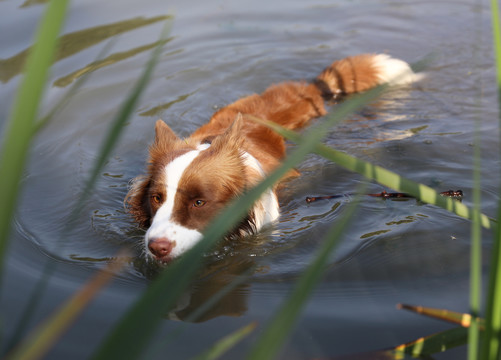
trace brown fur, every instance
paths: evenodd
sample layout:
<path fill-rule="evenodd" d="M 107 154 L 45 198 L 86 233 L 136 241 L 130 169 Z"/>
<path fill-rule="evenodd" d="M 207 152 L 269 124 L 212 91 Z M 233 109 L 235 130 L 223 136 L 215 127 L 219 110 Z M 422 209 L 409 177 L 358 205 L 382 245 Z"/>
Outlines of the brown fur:
<path fill-rule="evenodd" d="M 357 56 L 345 58 L 334 62 L 321 73 L 317 78 L 317 84 L 327 96 L 336 96 L 360 92 L 368 90 L 380 84 L 380 80 L 373 62 L 374 55 L 370 54 L 363 54 Z"/>
<path fill-rule="evenodd" d="M 186 171 L 181 180 L 183 187 L 177 192 L 176 196 L 173 220 L 191 229 L 197 229 L 204 228 L 212 217 L 210 216 L 212 212 L 218 212 L 232 199 L 248 187 L 249 183 L 245 173 L 245 167 L 241 160 L 241 139 L 240 134 L 242 122 L 236 122 L 230 129 L 214 140 L 210 148 L 200 154 Z M 211 199 L 211 205 L 193 209 L 188 205 L 197 199 L 207 199 Z"/>

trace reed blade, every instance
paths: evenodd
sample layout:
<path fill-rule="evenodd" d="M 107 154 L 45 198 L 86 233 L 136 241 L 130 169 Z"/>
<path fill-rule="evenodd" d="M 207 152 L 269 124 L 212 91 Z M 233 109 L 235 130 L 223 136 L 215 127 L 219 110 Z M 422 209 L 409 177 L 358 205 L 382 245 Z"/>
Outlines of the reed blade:
<path fill-rule="evenodd" d="M 112 151 L 118 142 L 121 135 L 124 129 L 124 126 L 136 108 L 140 98 L 151 78 L 154 68 L 157 63 L 170 30 L 170 22 L 168 19 L 161 34 L 160 39 L 142 73 L 132 90 L 123 103 L 111 124 L 108 132 L 103 142 L 92 170 L 86 182 L 83 190 L 77 202 L 71 218 L 71 220 L 74 220 L 82 208 L 85 201 L 94 187 L 100 173 L 110 156 Z"/>
<path fill-rule="evenodd" d="M 475 215 L 479 217 L 482 227 L 489 229 L 493 229 L 497 228 L 497 221 L 490 218 L 484 214 L 480 213 L 474 209 L 471 209 L 457 200 L 450 197 L 442 196 L 437 192 L 431 188 L 423 184 L 418 183 L 401 176 L 394 172 L 384 168 L 370 163 L 329 147 L 323 144 L 317 143 L 313 151 L 323 157 L 347 169 L 358 173 L 387 187 L 402 193 L 406 193 L 418 199 L 423 202 L 438 206 L 459 216 L 472 220 Z M 254 120 L 268 126 L 281 135 L 290 140 L 296 142 L 300 140 L 301 136 L 295 132 L 286 129 L 276 124 L 262 119 L 254 118 Z"/>
<path fill-rule="evenodd" d="M 397 307 L 399 309 L 403 309 L 407 310 L 423 315 L 441 320 L 447 321 L 466 328 L 470 328 L 473 322 L 477 323 L 482 331 L 484 326 L 485 321 L 480 318 L 473 319 L 470 314 L 461 313 L 452 311 L 446 309 L 442 309 L 432 308 L 420 306 L 416 306 L 405 304 L 398 304 Z"/>
<path fill-rule="evenodd" d="M 20 343 L 11 354 L 7 356 L 7 360 L 32 360 L 42 358 L 46 353 L 71 325 L 75 320 L 84 310 L 89 303 L 105 285 L 109 283 L 113 278 L 115 274 L 123 268 L 124 262 L 119 261 L 111 263 L 104 269 L 95 274 L 85 285 L 60 307 L 43 323 L 39 325 L 37 329 Z M 123 258 L 125 254 L 121 254 L 118 258 Z"/>
<path fill-rule="evenodd" d="M 475 119 L 473 153 L 473 187 L 472 191 L 473 207 L 474 212 L 471 224 L 470 237 L 470 288 L 469 295 L 471 324 L 469 328 L 468 343 L 468 360 L 477 360 L 479 355 L 480 343 L 480 328 L 484 326 L 479 323 L 479 319 L 481 308 L 482 282 L 482 231 L 481 220 L 479 216 L 481 209 L 481 139 L 482 99 L 482 76 L 478 76 L 478 81 L 480 90 L 476 100 L 477 113 Z M 477 44 L 482 44 L 482 34 L 481 27 L 482 21 L 481 12 L 478 12 L 476 18 L 478 20 L 476 26 Z M 477 48 L 474 55 L 477 65 L 480 61 L 480 52 Z M 479 1 L 479 6 L 483 6 Z"/>
<path fill-rule="evenodd" d="M 225 353 L 235 346 L 252 332 L 256 327 L 257 323 L 253 322 L 234 332 L 223 338 L 217 342 L 207 351 L 199 356 L 198 356 L 193 360 L 215 360 L 221 357 Z"/>
<path fill-rule="evenodd" d="M 49 2 L 36 36 L 35 44 L 26 63 L 25 73 L 15 100 L 9 122 L 7 126 L 0 155 L 0 207 L 0 269 L 1 269 L 7 246 L 11 223 L 15 210 L 17 201 L 21 187 L 23 171 L 29 155 L 29 150 L 33 135 L 36 121 L 50 67 L 54 59 L 58 41 L 58 36 L 63 24 L 68 4 L 67 0 Z"/>
<path fill-rule="evenodd" d="M 486 327 L 481 350 L 481 359 L 490 360 L 499 359 L 501 355 L 501 230 L 499 226 L 495 234 L 491 257 L 488 288 L 487 294 L 486 315 Z M 497 81 L 498 103 L 499 127 L 501 130 L 501 30 L 498 4 L 498 0 L 491 0 L 491 9 L 493 36 Z M 498 203 L 498 221 L 501 221 L 501 198 Z"/>
<path fill-rule="evenodd" d="M 434 354 L 443 352 L 455 347 L 461 346 L 467 343 L 468 333 L 468 329 L 463 327 L 459 327 L 424 337 L 418 339 L 395 347 L 392 351 L 396 359 L 403 359 L 406 354 L 416 358 L 425 358 Z"/>
<path fill-rule="evenodd" d="M 278 310 L 276 314 L 261 335 L 255 345 L 252 349 L 248 358 L 250 360 L 257 360 L 274 359 L 289 334 L 292 330 L 295 322 L 310 295 L 321 278 L 328 263 L 329 258 L 332 252 L 348 225 L 350 220 L 354 214 L 357 207 L 356 202 L 352 202 L 344 215 L 328 232 L 324 238 L 323 243 L 314 260 L 307 269 L 303 272 L 294 289 L 284 304 Z"/>

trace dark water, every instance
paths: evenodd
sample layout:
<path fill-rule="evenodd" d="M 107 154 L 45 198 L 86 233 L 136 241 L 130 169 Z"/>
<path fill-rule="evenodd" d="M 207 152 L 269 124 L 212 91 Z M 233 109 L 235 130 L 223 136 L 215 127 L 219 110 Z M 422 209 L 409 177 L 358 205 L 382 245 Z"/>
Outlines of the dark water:
<path fill-rule="evenodd" d="M 331 131 L 325 143 L 442 191 L 461 188 L 465 193 L 464 204 L 471 205 L 474 120 L 481 119 L 482 153 L 482 196 L 484 213 L 494 215 L 497 198 L 498 150 L 497 115 L 489 9 L 486 2 L 448 1 L 349 1 L 205 2 L 123 1 L 74 1 L 64 30 L 63 49 L 55 61 L 43 110 L 48 111 L 82 74 L 93 72 L 69 104 L 36 139 L 24 180 L 24 190 L 13 230 L 1 297 L 2 323 L 6 340 L 12 337 L 47 263 L 56 265 L 27 325 L 30 329 L 75 292 L 95 271 L 113 260 L 124 246 L 138 255 L 141 235 L 122 208 L 129 180 L 142 171 L 155 120 L 163 118 L 183 137 L 205 122 L 217 108 L 285 79 L 310 79 L 334 59 L 363 52 L 385 52 L 414 63 L 431 55 L 426 80 L 410 88 L 387 92 L 382 98 Z M 444 323 L 396 310 L 396 303 L 409 303 L 464 312 L 468 311 L 469 243 L 470 223 L 435 207 L 416 202 L 364 199 L 331 261 L 327 273 L 302 314 L 280 358 L 306 359 L 386 348 L 452 327 Z M 265 323 L 288 295 L 299 274 L 309 263 L 329 226 L 337 221 L 353 198 L 305 204 L 305 196 L 353 192 L 361 182 L 373 193 L 385 189 L 312 154 L 299 168 L 303 176 L 287 183 L 281 194 L 282 218 L 276 227 L 237 245 L 223 244 L 209 256 L 205 275 L 179 303 L 176 315 L 180 319 L 249 268 L 256 266 L 257 271 L 220 301 L 198 324 L 165 319 L 158 331 L 161 349 L 150 349 L 159 358 L 186 359 L 199 353 L 227 334 L 251 322 Z M 129 260 L 124 271 L 95 300 L 49 354 L 49 358 L 87 358 L 146 285 L 151 268 L 138 257 Z M 139 75 L 159 37 L 165 14 L 175 14 L 171 36 L 163 51 L 153 79 L 76 224 L 69 235 L 63 231 L 99 150 L 101 142 L 120 104 Z M 0 120 L 3 128 L 20 79 L 21 67 L 43 8 L 42 1 L 5 1 L 0 1 Z M 239 358 L 254 343 L 258 331 L 227 355 L 228 359 Z M 465 359 L 465 347 L 435 356 L 439 359 Z M 490 233 L 484 232 L 485 259 L 489 254 Z M 173 342 L 169 334 L 180 327 L 184 329 Z"/>

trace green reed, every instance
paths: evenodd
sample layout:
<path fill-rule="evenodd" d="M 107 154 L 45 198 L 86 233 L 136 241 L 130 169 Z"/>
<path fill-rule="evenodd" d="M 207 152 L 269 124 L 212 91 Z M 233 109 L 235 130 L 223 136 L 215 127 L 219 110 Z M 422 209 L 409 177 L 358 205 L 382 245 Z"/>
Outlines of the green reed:
<path fill-rule="evenodd" d="M 473 187 L 472 194 L 473 206 L 476 211 L 471 223 L 470 238 L 471 243 L 470 248 L 470 297 L 469 295 L 471 323 L 468 329 L 468 351 L 467 355 L 469 360 L 473 360 L 477 359 L 479 355 L 480 339 L 480 322 L 479 320 L 481 308 L 482 292 L 482 230 L 479 217 L 476 214 L 480 213 L 481 205 L 481 119 L 481 99 L 482 95 L 479 91 L 477 98 L 477 115 L 475 119 L 475 124 L 473 146 Z M 481 31 L 481 22 L 479 21 L 476 25 L 477 44 L 482 44 Z M 476 60 L 479 61 L 479 50 L 475 51 Z M 477 19 L 481 19 L 481 13 L 479 12 Z M 479 87 L 482 88 L 481 81 Z"/>
<path fill-rule="evenodd" d="M 500 343 L 501 343 L 501 248 L 501 226 L 498 226 L 495 235 L 490 266 L 489 282 L 488 287 L 486 305 L 486 325 L 481 352 L 481 359 L 491 360 L 492 359 L 499 359 L 501 355 Z M 499 129 L 501 129 L 501 29 L 500 25 L 498 4 L 496 0 L 491 0 L 491 11 L 492 19 L 493 39 L 497 74 L 496 79 L 497 82 L 498 96 Z M 501 198 L 498 204 L 498 222 L 501 221 Z"/>
<path fill-rule="evenodd" d="M 349 207 L 346 212 L 336 224 L 334 224 L 324 237 L 322 246 L 318 249 L 315 259 L 301 275 L 294 289 L 287 300 L 278 310 L 276 314 L 267 326 L 250 352 L 248 360 L 256 360 L 273 359 L 281 348 L 306 302 L 324 273 L 331 255 L 343 234 L 355 212 L 358 204 L 355 200 Z"/>
<path fill-rule="evenodd" d="M 68 4 L 68 0 L 50 1 L 40 26 L 30 55 L 25 66 L 25 74 L 20 86 L 4 136 L 0 157 L 0 209 L 0 269 L 1 271 L 7 246 L 11 223 L 22 183 L 22 174 L 29 155 L 30 145 L 34 134 L 40 106 L 50 67 L 55 56 L 59 32 L 63 25 Z"/>

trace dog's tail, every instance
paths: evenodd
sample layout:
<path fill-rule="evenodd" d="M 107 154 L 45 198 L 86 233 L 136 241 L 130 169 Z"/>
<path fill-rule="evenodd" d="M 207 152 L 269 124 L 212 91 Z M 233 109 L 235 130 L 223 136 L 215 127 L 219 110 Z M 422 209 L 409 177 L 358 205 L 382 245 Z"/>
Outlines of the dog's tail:
<path fill-rule="evenodd" d="M 209 123 L 203 126 L 192 134 L 192 138 L 205 138 L 218 135 L 232 124 L 238 114 L 249 115 L 272 121 L 290 130 L 302 128 L 312 119 L 326 114 L 325 101 L 345 95 L 368 90 L 382 84 L 402 85 L 411 83 L 420 79 L 423 75 L 414 73 L 407 63 L 384 54 L 364 54 L 337 60 L 328 67 L 311 83 L 301 82 L 286 82 L 271 86 L 260 95 L 254 94 L 241 99 L 223 108 L 214 114 Z M 264 126 L 256 126 L 254 121 L 248 119 L 246 128 L 247 136 L 253 138 L 254 143 L 261 143 L 263 149 L 270 146 L 268 139 L 270 135 L 264 136 L 263 132 L 273 132 Z M 284 152 L 283 148 L 276 152 Z"/>
<path fill-rule="evenodd" d="M 412 83 L 419 80 L 424 75 L 414 73 L 408 64 L 404 61 L 389 56 L 385 54 L 364 54 L 345 58 L 334 62 L 328 67 L 315 79 L 315 83 L 321 90 L 325 98 L 336 98 L 343 95 L 365 91 L 385 83 L 392 85 L 404 85 Z"/>

